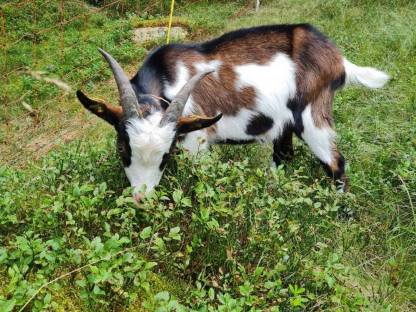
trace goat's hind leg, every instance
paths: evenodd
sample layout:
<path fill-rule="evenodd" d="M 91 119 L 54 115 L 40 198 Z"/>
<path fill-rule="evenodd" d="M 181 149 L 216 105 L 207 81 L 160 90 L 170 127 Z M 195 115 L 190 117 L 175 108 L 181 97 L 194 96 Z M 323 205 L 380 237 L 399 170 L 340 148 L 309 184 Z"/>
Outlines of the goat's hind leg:
<path fill-rule="evenodd" d="M 329 176 L 334 180 L 337 186 L 340 191 L 348 191 L 348 180 L 345 174 L 345 160 L 341 153 L 338 150 L 335 141 L 335 132 L 332 127 L 330 119 L 322 118 L 318 123 L 315 119 L 312 112 L 311 105 L 308 105 L 302 113 L 303 131 L 301 135 L 302 139 L 306 142 L 312 151 L 318 158 Z"/>

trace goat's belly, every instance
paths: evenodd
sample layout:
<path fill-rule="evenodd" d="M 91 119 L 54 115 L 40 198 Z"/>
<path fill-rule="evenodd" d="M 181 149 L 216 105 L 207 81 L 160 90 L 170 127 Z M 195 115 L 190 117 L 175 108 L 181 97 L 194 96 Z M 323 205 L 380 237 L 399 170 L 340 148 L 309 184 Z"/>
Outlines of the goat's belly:
<path fill-rule="evenodd" d="M 229 141 L 236 141 L 241 142 L 250 141 L 271 142 L 282 134 L 284 127 L 292 123 L 293 118 L 290 110 L 277 116 L 273 116 L 267 112 L 250 110 L 246 109 L 241 109 L 237 115 L 230 116 L 228 115 L 223 116 L 216 124 L 215 131 L 211 132 L 209 139 L 210 143 L 224 142 Z"/>

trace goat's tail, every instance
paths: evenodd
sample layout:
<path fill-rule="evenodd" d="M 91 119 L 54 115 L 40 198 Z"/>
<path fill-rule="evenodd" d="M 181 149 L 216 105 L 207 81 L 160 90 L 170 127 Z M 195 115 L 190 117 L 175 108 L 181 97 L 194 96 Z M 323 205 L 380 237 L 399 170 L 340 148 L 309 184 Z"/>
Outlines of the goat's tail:
<path fill-rule="evenodd" d="M 390 77 L 386 73 L 371 67 L 361 67 L 354 64 L 350 62 L 344 58 L 344 66 L 346 74 L 346 85 L 353 84 L 360 84 L 369 88 L 380 88 L 384 86 Z"/>

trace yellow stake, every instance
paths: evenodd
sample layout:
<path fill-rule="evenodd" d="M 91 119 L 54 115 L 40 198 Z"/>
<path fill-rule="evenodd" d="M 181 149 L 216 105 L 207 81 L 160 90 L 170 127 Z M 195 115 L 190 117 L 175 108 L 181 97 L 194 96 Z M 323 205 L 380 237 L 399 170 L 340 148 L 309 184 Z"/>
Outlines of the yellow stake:
<path fill-rule="evenodd" d="M 175 0 L 171 0 L 170 15 L 169 19 L 169 23 L 167 33 L 167 38 L 166 43 L 169 44 L 170 38 L 171 27 L 172 23 L 174 7 Z"/>

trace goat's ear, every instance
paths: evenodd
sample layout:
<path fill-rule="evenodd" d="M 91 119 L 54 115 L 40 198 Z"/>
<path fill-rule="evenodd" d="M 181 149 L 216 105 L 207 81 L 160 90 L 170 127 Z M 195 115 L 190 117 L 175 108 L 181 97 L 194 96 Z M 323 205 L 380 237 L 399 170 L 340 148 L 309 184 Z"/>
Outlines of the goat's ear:
<path fill-rule="evenodd" d="M 76 93 L 79 100 L 85 108 L 99 117 L 103 119 L 112 125 L 116 125 L 122 117 L 123 113 L 121 106 L 116 107 L 106 103 L 99 99 L 92 99 L 85 95 L 82 91 L 78 90 Z"/>
<path fill-rule="evenodd" d="M 218 114 L 217 116 L 213 117 L 206 117 L 194 115 L 180 117 L 177 124 L 177 128 L 179 133 L 186 133 L 206 128 L 216 123 L 222 116 L 222 114 Z"/>

